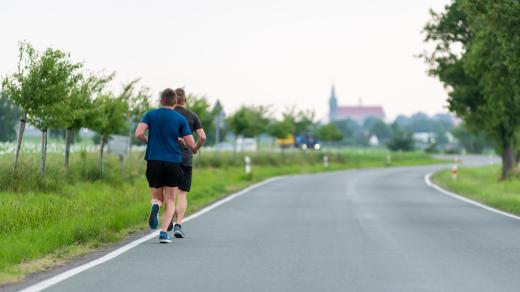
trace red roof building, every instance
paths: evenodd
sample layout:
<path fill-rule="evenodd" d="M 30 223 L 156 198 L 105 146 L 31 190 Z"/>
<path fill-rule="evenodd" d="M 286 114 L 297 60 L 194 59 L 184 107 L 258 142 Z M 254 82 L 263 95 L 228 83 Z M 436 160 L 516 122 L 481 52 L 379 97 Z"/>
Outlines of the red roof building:
<path fill-rule="evenodd" d="M 361 105 L 355 106 L 338 106 L 337 98 L 335 92 L 335 88 L 333 84 L 331 92 L 331 96 L 329 100 L 329 121 L 338 121 L 350 119 L 360 123 L 363 123 L 366 119 L 371 118 L 376 118 L 384 120 L 385 114 L 383 107 L 379 106 L 365 106 Z"/>

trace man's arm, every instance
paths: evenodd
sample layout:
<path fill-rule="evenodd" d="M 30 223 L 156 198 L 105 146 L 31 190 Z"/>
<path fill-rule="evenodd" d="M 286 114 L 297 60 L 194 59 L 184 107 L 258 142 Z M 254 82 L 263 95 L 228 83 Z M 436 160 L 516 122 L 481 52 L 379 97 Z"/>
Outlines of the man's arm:
<path fill-rule="evenodd" d="M 193 137 L 190 133 L 190 135 L 185 135 L 187 136 L 182 137 L 183 142 L 184 140 L 184 145 L 185 145 L 190 148 L 193 152 L 194 153 L 196 153 L 198 149 L 197 150 L 196 145 Z"/>
<path fill-rule="evenodd" d="M 148 125 L 145 123 L 140 122 L 137 127 L 135 133 L 135 137 L 141 141 L 145 143 L 149 142 L 148 141 L 148 139 L 145 135 L 146 130 L 148 129 Z"/>
<path fill-rule="evenodd" d="M 194 151 L 194 153 L 198 152 L 199 149 L 203 146 L 206 141 L 206 136 L 205 132 L 203 128 L 200 128 L 196 130 L 196 132 L 198 137 L 196 145 L 195 144 L 196 151 Z"/>

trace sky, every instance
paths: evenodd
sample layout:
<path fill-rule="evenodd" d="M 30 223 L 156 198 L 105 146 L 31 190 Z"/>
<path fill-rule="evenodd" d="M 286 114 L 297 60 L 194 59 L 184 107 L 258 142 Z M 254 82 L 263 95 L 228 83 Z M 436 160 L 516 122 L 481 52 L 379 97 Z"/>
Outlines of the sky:
<path fill-rule="evenodd" d="M 141 84 L 150 87 L 156 99 L 159 91 L 167 87 L 185 87 L 188 93 L 206 96 L 212 103 L 220 99 L 228 113 L 245 104 L 271 105 L 273 111 L 280 112 L 289 107 L 314 110 L 320 119 L 327 115 L 331 84 L 335 84 L 340 105 L 357 105 L 361 98 L 363 105 L 383 105 L 389 120 L 400 114 L 408 115 L 420 111 L 430 115 L 446 111 L 447 93 L 439 81 L 427 75 L 427 65 L 416 56 L 428 48 L 423 42 L 422 28 L 429 19 L 429 8 L 440 10 L 451 1 L 447 0 L 268 0 L 256 1 L 234 0 L 150 0 L 146 1 L 112 0 L 69 1 L 65 0 L 0 0 L 0 75 L 12 73 L 16 70 L 18 41 L 28 40 L 38 49 L 51 47 L 70 52 L 73 60 L 84 62 L 86 68 L 93 71 L 118 72 L 117 84 L 141 77 Z"/>

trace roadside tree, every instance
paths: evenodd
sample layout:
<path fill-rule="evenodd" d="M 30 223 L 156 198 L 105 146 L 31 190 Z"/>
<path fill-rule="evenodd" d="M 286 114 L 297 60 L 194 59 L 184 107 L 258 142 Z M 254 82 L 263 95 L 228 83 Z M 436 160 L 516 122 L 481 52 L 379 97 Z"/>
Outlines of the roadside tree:
<path fill-rule="evenodd" d="M 109 140 L 111 135 L 118 134 L 127 134 L 128 128 L 128 109 L 129 111 L 128 101 L 125 94 L 127 94 L 124 89 L 120 95 L 116 96 L 109 92 L 105 92 L 103 93 L 93 101 L 93 109 L 90 113 L 88 119 L 88 127 L 99 134 L 101 137 L 100 151 L 98 161 L 98 171 L 100 175 L 103 175 L 103 171 L 104 149 Z"/>
<path fill-rule="evenodd" d="M 306 133 L 314 130 L 315 122 L 315 112 L 311 110 L 296 110 L 296 107 L 289 107 L 283 114 L 283 120 L 294 125 L 294 132 L 290 134 L 298 135 L 299 134 L 306 134 Z"/>
<path fill-rule="evenodd" d="M 234 113 L 228 118 L 228 123 L 231 129 L 235 135 L 250 138 L 256 137 L 263 133 L 267 132 L 269 121 L 270 123 L 270 113 L 267 107 L 263 106 L 242 106 Z"/>
<path fill-rule="evenodd" d="M 210 104 L 207 98 L 203 96 L 188 95 L 186 99 L 187 104 L 187 108 L 197 114 L 201 122 L 203 127 L 209 136 L 212 134 L 215 126 L 215 118 L 218 112 L 211 108 Z"/>
<path fill-rule="evenodd" d="M 484 0 L 455 0 L 441 13 L 432 12 L 432 18 L 425 28 L 427 42 L 434 44 L 434 50 L 424 56 L 431 67 L 430 73 L 438 77 L 449 90 L 449 109 L 463 118 L 468 128 L 476 132 L 482 131 L 494 141 L 502 156 L 502 179 L 506 179 L 516 164 L 515 150 L 517 146 L 520 123 L 520 85 L 518 81 L 520 74 L 520 65 L 518 29 L 520 22 L 520 2 L 513 0 L 498 1 Z"/>
<path fill-rule="evenodd" d="M 151 90 L 147 87 L 143 86 L 137 89 L 137 85 L 140 79 L 136 79 L 131 81 L 123 86 L 123 92 L 120 97 L 128 102 L 128 120 L 130 124 L 128 128 L 128 135 L 130 143 L 129 146 L 129 151 L 131 151 L 131 147 L 133 143 L 140 143 L 134 136 L 133 134 L 137 125 L 145 114 L 151 107 Z"/>
<path fill-rule="evenodd" d="M 62 126 L 66 129 L 65 136 L 65 153 L 64 164 L 66 171 L 68 171 L 69 165 L 70 149 L 75 131 L 76 133 L 82 128 L 87 126 L 88 122 L 87 120 L 94 109 L 93 104 L 93 100 L 105 87 L 113 78 L 114 74 L 106 76 L 101 76 L 91 75 L 86 77 L 82 76 L 74 85 L 68 95 L 64 99 L 65 106 L 67 109 L 67 114 L 63 116 Z"/>
<path fill-rule="evenodd" d="M 19 49 L 18 71 L 12 75 L 5 78 L 2 82 L 3 90 L 24 113 L 21 121 L 13 172 L 15 172 L 26 121 L 30 123 L 42 132 L 40 171 L 41 176 L 45 176 L 47 144 L 47 134 L 49 128 L 57 128 L 62 124 L 63 118 L 67 113 L 63 100 L 69 94 L 80 76 L 78 72 L 82 65 L 71 62 L 69 55 L 61 51 L 50 48 L 41 53 L 37 51 L 28 43 L 21 43 Z"/>
<path fill-rule="evenodd" d="M 387 147 L 392 151 L 413 151 L 415 147 L 412 132 L 406 132 L 400 129 L 397 123 L 394 123 L 392 126 L 393 134 L 392 138 L 387 142 Z"/>
<path fill-rule="evenodd" d="M 316 135 L 319 140 L 327 142 L 334 142 L 341 141 L 344 137 L 342 132 L 341 131 L 335 124 L 329 123 L 329 124 L 319 127 L 316 132 Z"/>
<path fill-rule="evenodd" d="M 269 124 L 267 132 L 272 136 L 278 139 L 284 139 L 295 133 L 295 126 L 293 122 L 290 120 L 285 118 L 281 120 L 274 120 Z"/>

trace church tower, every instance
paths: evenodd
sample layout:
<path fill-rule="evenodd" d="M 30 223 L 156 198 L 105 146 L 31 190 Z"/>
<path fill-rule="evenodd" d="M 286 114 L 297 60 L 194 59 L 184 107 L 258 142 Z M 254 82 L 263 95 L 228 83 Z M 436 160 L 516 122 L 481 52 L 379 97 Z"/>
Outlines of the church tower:
<path fill-rule="evenodd" d="M 331 122 L 335 120 L 336 118 L 336 112 L 338 107 L 338 103 L 335 91 L 335 87 L 333 83 L 331 90 L 331 94 L 329 100 L 329 121 Z"/>

